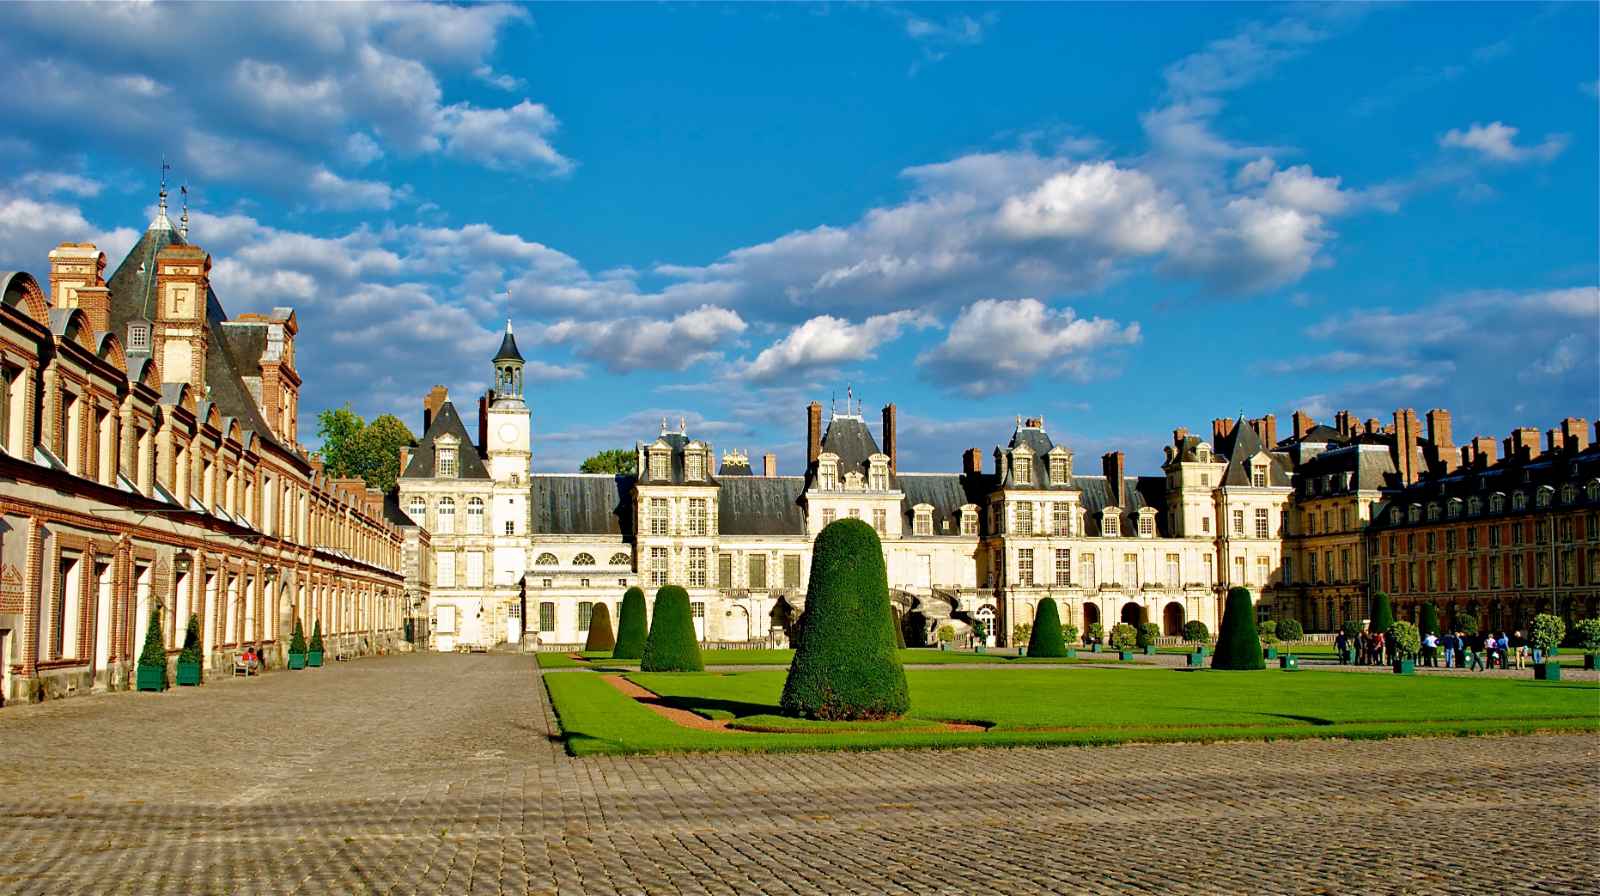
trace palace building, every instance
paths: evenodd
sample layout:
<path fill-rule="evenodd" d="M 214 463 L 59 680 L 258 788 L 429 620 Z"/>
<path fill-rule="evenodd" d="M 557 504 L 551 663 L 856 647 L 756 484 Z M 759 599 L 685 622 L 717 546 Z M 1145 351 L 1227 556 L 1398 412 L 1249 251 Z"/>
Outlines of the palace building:
<path fill-rule="evenodd" d="M 154 610 L 169 657 L 174 661 L 191 615 L 197 618 L 209 669 L 226 670 L 245 645 L 258 646 L 280 669 L 292 623 L 320 623 L 331 654 L 387 650 L 399 643 L 406 609 L 401 530 L 385 518 L 383 495 L 356 480 L 330 480 L 298 443 L 298 408 L 302 385 L 295 363 L 296 315 L 287 308 L 229 318 L 209 280 L 212 258 L 188 239 L 187 209 L 176 227 L 168 217 L 163 187 L 158 215 L 107 280 L 107 257 L 90 243 L 65 243 L 49 254 L 48 290 L 28 273 L 0 274 L 0 579 L 0 699 L 12 701 L 127 688 Z"/>

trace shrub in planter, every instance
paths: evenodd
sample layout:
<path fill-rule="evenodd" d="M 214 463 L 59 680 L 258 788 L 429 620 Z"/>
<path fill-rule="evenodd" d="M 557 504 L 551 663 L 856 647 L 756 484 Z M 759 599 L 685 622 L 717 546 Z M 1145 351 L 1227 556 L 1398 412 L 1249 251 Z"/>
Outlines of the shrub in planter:
<path fill-rule="evenodd" d="M 1421 650 L 1421 633 L 1416 626 L 1404 621 L 1393 621 L 1385 632 L 1393 662 L 1394 671 L 1399 674 L 1413 674 L 1415 666 L 1415 659 Z"/>
<path fill-rule="evenodd" d="M 1091 645 L 1093 652 L 1099 652 L 1105 636 L 1105 629 L 1101 623 L 1097 622 L 1088 625 L 1085 632 L 1085 636 Z"/>
<path fill-rule="evenodd" d="M 1559 680 L 1560 676 L 1559 666 L 1552 656 L 1552 651 L 1559 646 L 1566 633 L 1566 626 L 1561 618 L 1552 614 L 1542 613 L 1535 616 L 1530 627 L 1530 641 L 1533 647 L 1544 660 L 1535 665 L 1535 678 L 1541 680 Z"/>
<path fill-rule="evenodd" d="M 1126 623 L 1118 623 L 1112 628 L 1110 639 L 1110 645 L 1119 651 L 1120 659 L 1131 659 L 1131 651 L 1137 643 L 1138 637 L 1137 631 L 1133 625 Z"/>
<path fill-rule="evenodd" d="M 646 672 L 703 672 L 703 665 L 694 629 L 688 593 L 681 586 L 667 585 L 659 589 L 655 601 L 650 630 L 641 657 L 640 670 Z"/>
<path fill-rule="evenodd" d="M 1069 649 L 1077 644 L 1080 634 L 1079 630 L 1075 624 L 1069 623 L 1065 623 L 1060 626 L 1064 643 L 1069 645 Z"/>
<path fill-rule="evenodd" d="M 1373 633 L 1387 633 L 1390 626 L 1395 622 L 1390 597 L 1384 592 L 1379 591 L 1373 595 L 1371 605 L 1371 613 L 1369 621 L 1369 631 Z"/>
<path fill-rule="evenodd" d="M 303 634 L 302 623 L 297 617 L 293 623 L 288 652 L 288 667 L 292 670 L 304 669 L 307 661 L 307 645 Z"/>
<path fill-rule="evenodd" d="M 1068 650 L 1056 603 L 1052 598 L 1043 598 L 1036 608 L 1030 639 L 1027 646 L 1028 656 L 1066 658 Z"/>
<path fill-rule="evenodd" d="M 1032 633 L 1033 627 L 1032 623 L 1017 623 L 1013 628 L 1011 644 L 1026 651 L 1029 643 L 1032 639 Z"/>
<path fill-rule="evenodd" d="M 1300 641 L 1304 636 L 1303 626 L 1296 620 L 1291 618 L 1278 621 L 1276 631 L 1280 640 L 1286 643 L 1292 643 Z"/>
<path fill-rule="evenodd" d="M 780 703 L 785 716 L 832 720 L 885 719 L 902 716 L 909 707 L 908 689 L 884 608 L 888 602 L 887 574 L 881 542 L 873 528 L 859 519 L 845 518 L 826 525 L 815 541 L 806 599 L 808 619 L 787 674 Z M 944 627 L 940 628 L 940 641 L 947 643 Z M 880 626 L 870 624 L 871 620 L 883 620 Z"/>
<path fill-rule="evenodd" d="M 1264 648 L 1264 659 L 1273 660 L 1277 658 L 1276 644 L 1278 640 L 1276 632 L 1277 621 L 1273 620 L 1264 620 L 1257 629 Z"/>
<path fill-rule="evenodd" d="M 167 669 L 166 653 L 163 643 L 159 610 L 152 610 L 148 622 L 146 638 L 137 661 L 136 672 L 136 688 L 141 691 L 161 691 L 166 689 L 167 685 L 166 673 Z"/>
<path fill-rule="evenodd" d="M 1207 642 L 1211 639 L 1208 627 L 1202 622 L 1198 620 L 1191 620 L 1185 623 L 1183 630 L 1183 638 L 1192 644 L 1194 652 L 1204 654 Z"/>
<path fill-rule="evenodd" d="M 592 607 L 590 623 L 584 650 L 589 651 L 608 651 L 614 648 L 616 641 L 612 631 L 609 607 L 603 602 L 595 602 Z"/>
<path fill-rule="evenodd" d="M 181 686 L 196 686 L 202 683 L 202 655 L 200 643 L 199 621 L 196 615 L 191 615 L 186 628 L 184 643 L 178 657 L 176 683 Z"/>
<path fill-rule="evenodd" d="M 1574 627 L 1578 645 L 1584 652 L 1584 669 L 1595 669 L 1596 652 L 1600 652 L 1600 618 L 1592 618 L 1579 621 Z"/>
<path fill-rule="evenodd" d="M 307 665 L 314 668 L 323 666 L 324 650 L 324 645 L 322 637 L 320 619 L 314 621 L 312 635 L 307 653 Z"/>
<path fill-rule="evenodd" d="M 956 633 L 953 626 L 946 624 L 939 627 L 936 633 L 936 637 L 940 644 L 942 649 L 948 649 L 955 639 Z"/>
<path fill-rule="evenodd" d="M 1341 631 L 1346 635 L 1347 639 L 1356 639 L 1363 629 L 1361 623 L 1355 620 L 1347 620 L 1341 624 Z"/>
<path fill-rule="evenodd" d="M 1475 612 L 1468 608 L 1458 608 L 1455 617 L 1455 629 L 1467 636 L 1474 636 L 1479 634 L 1481 630 L 1479 624 L 1478 617 Z"/>
<path fill-rule="evenodd" d="M 1211 667 L 1215 669 L 1236 670 L 1257 670 L 1266 668 L 1260 639 L 1255 622 L 1255 608 L 1250 592 L 1244 587 L 1237 586 L 1229 589 Z"/>
<path fill-rule="evenodd" d="M 1156 646 L 1156 641 L 1160 634 L 1160 627 L 1151 621 L 1138 625 L 1136 640 L 1136 646 L 1144 651 L 1145 655 L 1154 655 Z"/>
<path fill-rule="evenodd" d="M 614 659 L 641 659 L 648 635 L 648 631 L 645 596 L 641 588 L 633 585 L 625 591 L 619 612 L 619 618 L 613 654 Z"/>
<path fill-rule="evenodd" d="M 1423 635 L 1431 634 L 1438 635 L 1440 630 L 1438 612 L 1438 607 L 1430 601 L 1423 604 L 1421 609 L 1419 629 Z"/>

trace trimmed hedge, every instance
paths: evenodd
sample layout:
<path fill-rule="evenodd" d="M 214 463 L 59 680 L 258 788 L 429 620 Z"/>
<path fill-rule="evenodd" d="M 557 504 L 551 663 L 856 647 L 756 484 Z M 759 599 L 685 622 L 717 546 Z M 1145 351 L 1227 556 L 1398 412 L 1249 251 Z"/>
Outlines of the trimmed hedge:
<path fill-rule="evenodd" d="M 1375 633 L 1386 633 L 1395 621 L 1390 598 L 1386 593 L 1381 591 L 1375 593 L 1372 598 L 1372 608 L 1369 623 L 1369 631 Z"/>
<path fill-rule="evenodd" d="M 1138 630 L 1130 623 L 1118 623 L 1111 629 L 1110 644 L 1113 648 L 1120 650 L 1129 650 L 1136 646 L 1138 641 Z"/>
<path fill-rule="evenodd" d="M 192 614 L 187 624 L 184 642 L 178 658 L 179 663 L 200 663 L 202 659 L 202 652 L 200 641 L 199 621 L 197 615 Z"/>
<path fill-rule="evenodd" d="M 698 672 L 704 669 L 693 625 L 688 594 L 681 586 L 667 585 L 658 590 L 655 601 L 651 627 L 642 653 L 640 668 L 642 672 Z"/>
<path fill-rule="evenodd" d="M 806 622 L 799 636 L 781 698 L 782 713 L 794 717 L 830 720 L 886 719 L 903 715 L 909 707 L 908 688 L 890 627 L 886 566 L 880 541 L 872 527 L 859 519 L 845 518 L 828 525 L 819 534 L 814 545 L 806 602 Z"/>
<path fill-rule="evenodd" d="M 310 646 L 310 652 L 316 653 L 320 653 L 324 652 L 324 644 L 321 631 L 320 618 L 314 621 Z"/>
<path fill-rule="evenodd" d="M 1033 657 L 1066 657 L 1067 647 L 1064 639 L 1057 606 L 1053 599 L 1046 597 L 1040 601 L 1036 609 L 1026 655 Z"/>
<path fill-rule="evenodd" d="M 1137 627 L 1136 646 L 1141 649 L 1154 645 L 1160 636 L 1160 627 L 1152 622 L 1144 622 Z"/>
<path fill-rule="evenodd" d="M 1229 590 L 1211 665 L 1212 669 L 1247 670 L 1265 669 L 1265 663 L 1259 635 L 1255 622 L 1255 609 L 1249 589 L 1236 586 Z"/>
<path fill-rule="evenodd" d="M 303 654 L 307 653 L 307 644 L 303 632 L 301 620 L 297 617 L 294 621 L 289 646 L 289 653 L 294 654 Z"/>
<path fill-rule="evenodd" d="M 1210 640 L 1210 632 L 1205 623 L 1199 620 L 1191 620 L 1185 623 L 1183 630 L 1183 636 L 1184 640 L 1198 644 L 1203 644 Z"/>
<path fill-rule="evenodd" d="M 1419 629 L 1423 635 L 1430 634 L 1439 634 L 1439 623 L 1438 610 L 1436 605 L 1430 601 L 1422 605 Z"/>
<path fill-rule="evenodd" d="M 619 613 L 619 621 L 612 656 L 616 659 L 638 659 L 642 657 L 648 634 L 644 591 L 636 586 L 628 588 L 625 592 Z"/>
<path fill-rule="evenodd" d="M 146 638 L 136 664 L 143 667 L 159 668 L 165 671 L 167 663 L 162 637 L 160 614 L 159 609 L 152 609 L 148 622 Z"/>
<path fill-rule="evenodd" d="M 616 641 L 612 631 L 608 606 L 603 602 L 595 602 L 592 607 L 590 624 L 584 650 L 589 651 L 604 651 L 613 649 Z"/>

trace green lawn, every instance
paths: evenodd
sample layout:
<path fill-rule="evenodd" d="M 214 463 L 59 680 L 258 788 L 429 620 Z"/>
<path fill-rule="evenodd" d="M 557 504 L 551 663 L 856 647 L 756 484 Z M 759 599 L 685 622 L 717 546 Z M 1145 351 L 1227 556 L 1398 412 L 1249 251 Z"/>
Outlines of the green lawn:
<path fill-rule="evenodd" d="M 961 652 L 922 648 L 898 650 L 901 662 L 905 664 L 936 665 L 987 663 L 1031 663 L 1064 664 L 1095 662 L 1117 662 L 1115 651 L 1094 655 L 1085 650 L 1080 651 L 1076 660 L 1057 658 L 1019 657 L 1006 654 Z M 793 658 L 793 649 L 725 649 L 701 651 L 705 666 L 756 665 L 787 666 Z M 566 652 L 541 652 L 537 654 L 540 667 L 547 669 L 581 668 L 609 671 L 638 667 L 638 660 L 611 661 L 608 652 L 584 652 L 584 656 L 593 662 L 574 661 Z"/>
<path fill-rule="evenodd" d="M 622 695 L 596 675 L 559 675 L 544 677 L 573 754 L 705 750 L 770 751 L 901 747 L 1235 740 L 1323 737 L 1371 738 L 1421 734 L 1463 734 L 1549 730 L 1600 730 L 1600 686 L 1587 683 L 1546 684 L 1525 680 L 1360 675 L 1332 672 L 1183 673 L 1167 670 L 1081 669 L 1068 673 L 1020 668 L 991 670 L 961 669 L 908 670 L 913 720 L 978 722 L 992 727 L 986 732 L 952 732 L 879 725 L 862 730 L 773 733 L 693 730 L 676 725 Z M 775 718 L 785 672 L 777 670 L 736 673 L 632 674 L 628 677 L 685 709 L 755 727 L 783 726 Z"/>

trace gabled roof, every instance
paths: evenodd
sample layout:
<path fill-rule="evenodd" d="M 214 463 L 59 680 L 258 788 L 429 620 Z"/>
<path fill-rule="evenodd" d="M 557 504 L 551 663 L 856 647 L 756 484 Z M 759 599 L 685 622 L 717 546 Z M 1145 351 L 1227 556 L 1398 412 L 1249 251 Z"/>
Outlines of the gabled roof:
<path fill-rule="evenodd" d="M 779 477 L 761 477 L 742 475 L 724 479 L 719 483 L 718 506 L 718 532 L 723 535 L 806 535 L 806 518 L 799 502 L 805 486 L 804 478 L 795 476 Z"/>
<path fill-rule="evenodd" d="M 1228 464 L 1222 478 L 1222 484 L 1226 486 L 1251 486 L 1252 480 L 1249 461 L 1265 450 L 1255 429 L 1240 416 L 1232 432 L 1224 441 L 1227 447 L 1215 446 L 1228 457 Z M 1269 453 L 1267 485 L 1277 487 L 1285 487 L 1291 484 L 1289 471 L 1283 458 L 1278 455 Z"/>
<path fill-rule="evenodd" d="M 630 494 L 635 478 L 627 475 L 591 474 L 536 474 L 532 477 L 530 493 L 531 528 L 534 534 L 623 536 L 635 532 Z"/>
<path fill-rule="evenodd" d="M 689 480 L 686 475 L 685 454 L 687 447 L 699 440 L 692 439 L 683 432 L 667 432 L 663 427 L 663 432 L 654 440 L 641 446 L 645 452 L 641 468 L 638 472 L 638 482 L 645 485 L 662 484 L 716 485 L 716 480 L 711 471 L 711 464 L 715 460 L 713 448 L 709 443 L 700 441 L 704 454 L 706 476 L 705 480 Z M 650 478 L 649 452 L 658 443 L 664 444 L 669 451 L 669 479 L 661 480 Z"/>
<path fill-rule="evenodd" d="M 1042 427 L 1042 421 L 1030 421 L 1026 423 L 1018 423 L 1006 448 L 997 450 L 997 454 L 1004 456 L 1005 462 L 996 469 L 1000 479 L 997 487 L 1005 489 L 1070 489 L 1075 486 L 1070 475 L 1065 481 L 1057 482 L 1051 478 L 1047 456 L 1057 447 L 1047 432 Z M 1032 456 L 1032 482 L 1025 484 L 1017 482 L 1015 478 L 1015 454 L 1024 447 Z"/>
<path fill-rule="evenodd" d="M 447 433 L 455 438 L 459 446 L 457 454 L 457 479 L 487 480 L 491 477 L 452 403 L 446 400 L 434 415 L 430 424 L 402 474 L 402 478 L 435 479 L 435 441 Z"/>
<path fill-rule="evenodd" d="M 241 425 L 274 444 L 282 446 L 261 413 L 250 390 L 241 380 L 247 365 L 238 358 L 234 340 L 225 324 L 228 318 L 214 290 L 208 288 L 206 299 L 206 325 L 209 331 L 205 376 L 210 399 L 218 405 L 224 414 L 238 419 Z M 107 281 L 111 296 L 111 331 L 125 339 L 128 322 L 138 319 L 150 321 L 155 319 L 155 257 L 167 245 L 186 245 L 175 229 L 161 225 L 166 219 L 162 215 L 146 231 Z M 253 360 L 259 367 L 259 351 Z M 163 371 L 165 377 L 175 372 Z"/>
<path fill-rule="evenodd" d="M 870 456 L 883 453 L 861 417 L 852 415 L 837 415 L 831 418 L 821 440 L 821 452 L 837 455 L 839 476 L 841 483 L 848 473 L 854 471 L 866 478 L 870 471 Z M 897 488 L 895 472 L 890 471 L 890 489 Z M 816 475 L 814 463 L 807 473 L 808 484 Z"/>

